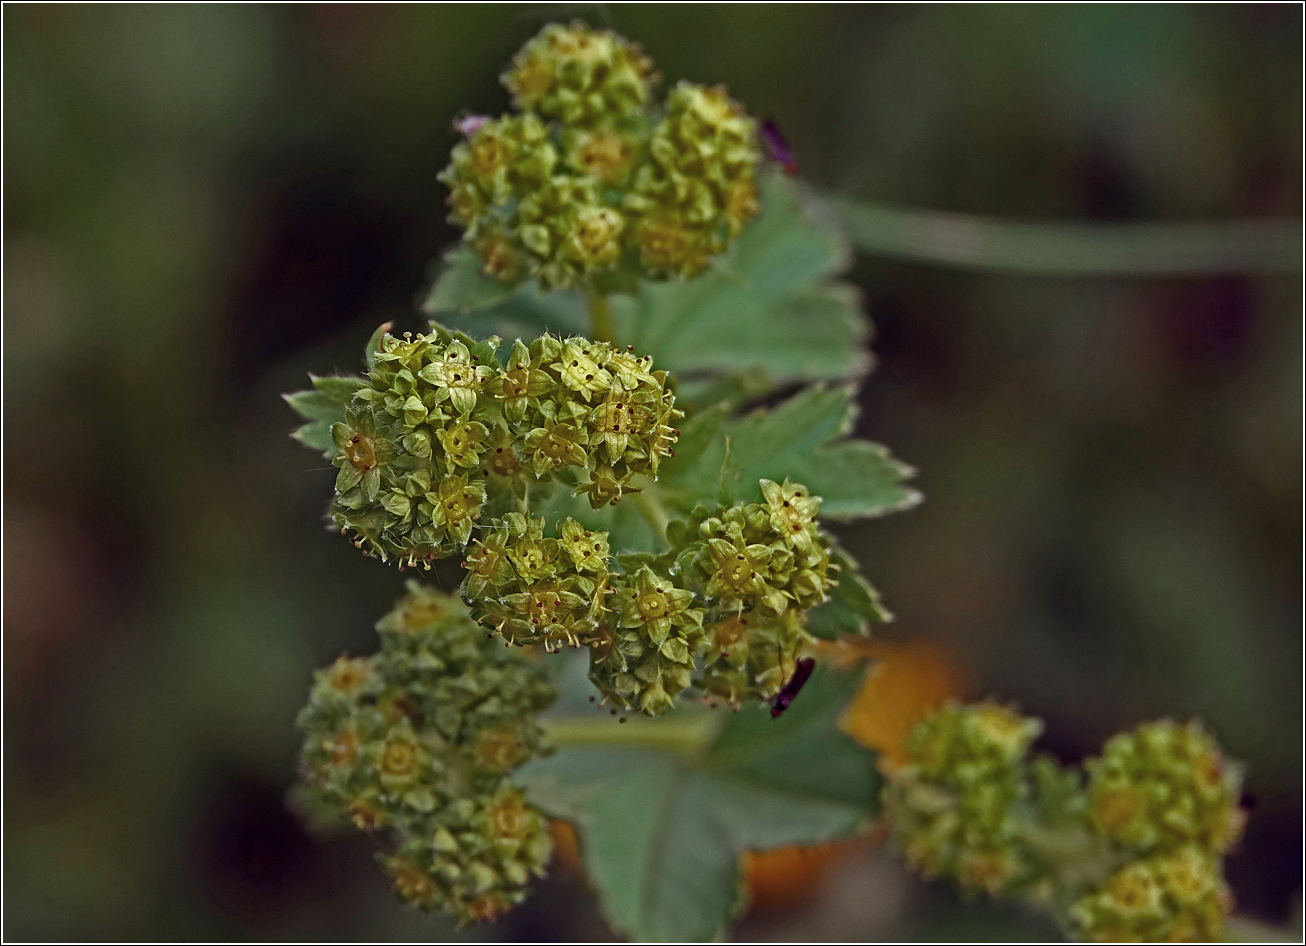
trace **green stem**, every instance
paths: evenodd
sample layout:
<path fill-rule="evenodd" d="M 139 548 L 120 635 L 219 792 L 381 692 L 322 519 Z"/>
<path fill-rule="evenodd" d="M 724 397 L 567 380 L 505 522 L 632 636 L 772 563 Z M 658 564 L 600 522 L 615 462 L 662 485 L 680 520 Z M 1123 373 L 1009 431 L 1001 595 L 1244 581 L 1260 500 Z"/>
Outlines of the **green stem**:
<path fill-rule="evenodd" d="M 645 491 L 627 494 L 629 498 L 634 504 L 659 539 L 666 542 L 666 529 L 670 520 L 665 508 L 654 493 L 646 489 Z"/>
<path fill-rule="evenodd" d="M 610 303 L 606 295 L 598 291 L 591 286 L 587 288 L 591 327 L 590 333 L 593 340 L 615 344 L 616 339 Z"/>
<path fill-rule="evenodd" d="M 643 748 L 669 751 L 689 756 L 699 755 L 709 747 L 715 739 L 721 724 L 720 714 L 698 713 L 688 717 L 650 720 L 638 716 L 623 724 L 610 717 L 591 719 L 571 717 L 544 719 L 540 721 L 547 737 L 557 746 Z"/>
<path fill-rule="evenodd" d="M 828 192 L 822 195 L 857 248 L 869 254 L 959 268 L 1048 277 L 1093 278 L 1196 275 L 1212 273 L 1296 273 L 1301 271 L 1302 236 L 1299 221 L 1272 218 L 1162 223 L 1090 223 L 1022 222 L 957 213 L 899 208 L 854 200 Z"/>
<path fill-rule="evenodd" d="M 1017 828 L 1020 838 L 1034 855 L 1057 874 L 1065 886 L 1073 889 L 1093 887 L 1099 884 L 1118 866 L 1109 844 L 1082 826 L 1073 824 L 1052 827 L 1018 819 Z"/>

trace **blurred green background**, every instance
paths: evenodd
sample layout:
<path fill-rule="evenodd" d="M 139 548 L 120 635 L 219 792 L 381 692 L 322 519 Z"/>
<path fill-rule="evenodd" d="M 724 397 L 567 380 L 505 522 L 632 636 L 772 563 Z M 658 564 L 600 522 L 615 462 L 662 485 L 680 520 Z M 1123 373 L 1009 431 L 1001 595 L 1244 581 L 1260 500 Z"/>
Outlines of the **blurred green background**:
<path fill-rule="evenodd" d="M 777 120 L 811 183 L 868 202 L 1015 218 L 1172 221 L 1301 216 L 1301 7 L 1284 6 L 547 6 L 7 6 L 4 10 L 4 934 L 19 939 L 433 939 L 455 935 L 442 922 L 403 911 L 389 896 L 364 838 L 312 838 L 283 806 L 299 741 L 292 722 L 315 666 L 375 648 L 371 625 L 401 591 L 401 577 L 322 529 L 332 472 L 286 436 L 296 420 L 277 394 L 302 387 L 306 370 L 357 369 L 360 345 L 383 318 L 420 328 L 412 303 L 428 282 L 429 261 L 453 240 L 436 175 L 447 159 L 455 112 L 507 109 L 497 76 L 517 47 L 546 21 L 580 16 L 641 41 L 666 77 L 723 83 L 756 114 Z M 1244 915 L 1281 924 L 1300 904 L 1302 824 L 1301 276 L 1056 280 L 858 258 L 851 271 L 877 330 L 859 430 L 919 468 L 922 507 L 845 532 L 898 618 L 887 637 L 929 637 L 958 655 L 979 695 L 997 694 L 1048 720 L 1045 746 L 1069 760 L 1088 754 L 1110 733 L 1152 716 L 1201 714 L 1247 768 L 1257 808 L 1228 869 Z M 879 848 L 848 861 L 808 906 L 747 916 L 737 935 L 758 939 L 1017 938 L 1047 933 L 1014 911 L 968 907 L 913 879 Z M 502 926 L 457 935 L 513 939 L 606 938 L 583 880 L 563 870 Z"/>

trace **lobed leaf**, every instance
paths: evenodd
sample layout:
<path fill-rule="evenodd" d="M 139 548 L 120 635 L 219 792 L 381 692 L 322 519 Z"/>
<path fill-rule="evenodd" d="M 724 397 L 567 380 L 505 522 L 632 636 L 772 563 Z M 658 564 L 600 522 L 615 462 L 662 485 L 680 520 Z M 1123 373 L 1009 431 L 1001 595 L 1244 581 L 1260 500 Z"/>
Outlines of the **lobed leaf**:
<path fill-rule="evenodd" d="M 809 210 L 810 200 L 798 184 L 780 174 L 761 178 L 762 215 L 745 229 L 729 252 L 703 274 L 691 281 L 641 282 L 637 295 L 612 297 L 613 315 L 619 339 L 685 379 L 724 375 L 749 377 L 753 390 L 763 383 L 771 389 L 787 383 L 856 378 L 865 373 L 870 363 L 865 348 L 867 330 L 855 288 L 834 278 L 850 258 L 847 243 L 836 229 L 821 224 Z"/>
<path fill-rule="evenodd" d="M 708 940 L 719 936 L 739 903 L 741 852 L 798 843 L 812 843 L 853 834 L 877 813 L 880 781 L 874 755 L 837 730 L 838 717 L 860 684 L 862 673 L 819 668 L 786 714 L 773 720 L 764 707 L 752 707 L 732 717 L 706 752 L 693 755 L 655 749 L 563 748 L 553 756 L 530 763 L 516 774 L 534 804 L 551 814 L 577 823 L 585 867 L 611 925 L 635 939 L 646 941 Z"/>
<path fill-rule="evenodd" d="M 517 287 L 512 287 L 482 273 L 480 261 L 469 247 L 459 246 L 446 254 L 438 277 L 422 306 L 423 312 L 445 324 L 478 336 L 496 334 L 509 339 L 520 338 L 528 340 L 546 332 L 562 336 L 587 333 L 590 327 L 587 304 L 583 293 L 572 291 L 541 292 L 535 281 L 528 281 Z"/>
<path fill-rule="evenodd" d="M 831 549 L 831 561 L 840 566 L 837 585 L 831 592 L 830 600 L 807 613 L 807 627 L 812 636 L 834 641 L 844 634 L 866 634 L 870 621 L 885 622 L 894 618 L 882 605 L 879 594 L 860 574 L 857 562 L 841 546 L 834 544 Z"/>
<path fill-rule="evenodd" d="M 920 501 L 920 493 L 904 484 L 915 471 L 891 456 L 885 447 L 867 441 L 845 438 L 857 416 L 851 387 L 828 388 L 817 386 L 803 391 L 771 410 L 758 410 L 738 420 L 721 423 L 711 441 L 678 464 L 669 462 L 658 492 L 668 504 L 686 513 L 697 500 L 715 494 L 723 465 L 729 464 L 726 480 L 727 500 L 761 501 L 758 479 L 801 481 L 822 498 L 821 517 L 827 519 L 848 519 L 880 515 L 908 508 Z M 704 426 L 717 423 L 714 416 L 703 421 Z"/>

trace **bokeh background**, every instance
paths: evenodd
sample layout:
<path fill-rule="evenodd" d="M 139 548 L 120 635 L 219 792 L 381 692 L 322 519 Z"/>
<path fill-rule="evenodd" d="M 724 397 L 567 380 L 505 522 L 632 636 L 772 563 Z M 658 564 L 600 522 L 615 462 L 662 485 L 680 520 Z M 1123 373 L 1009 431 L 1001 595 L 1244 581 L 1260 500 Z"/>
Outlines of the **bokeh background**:
<path fill-rule="evenodd" d="M 370 625 L 400 592 L 401 577 L 321 528 L 332 472 L 286 436 L 296 421 L 278 393 L 302 387 L 307 370 L 356 369 L 361 343 L 382 319 L 420 328 L 413 306 L 436 255 L 453 240 L 436 175 L 447 159 L 458 110 L 497 113 L 508 105 L 496 77 L 514 50 L 546 21 L 580 16 L 641 41 L 667 77 L 717 83 L 785 129 L 807 180 L 847 196 L 888 205 L 1062 221 L 1301 218 L 1302 50 L 1299 6 L 551 6 L 5 6 L 4 19 L 4 932 L 9 939 L 608 938 L 582 878 L 564 867 L 503 927 L 459 932 L 396 905 L 363 839 L 311 837 L 284 805 L 298 746 L 293 721 L 315 666 L 375 647 Z M 1201 714 L 1246 769 L 1256 808 L 1229 871 L 1243 915 L 1281 925 L 1300 915 L 1302 828 L 1302 300 L 1299 274 L 1079 280 L 971 272 L 857 256 L 851 270 L 876 331 L 859 429 L 919 468 L 923 506 L 844 533 L 898 618 L 885 643 L 915 642 L 962 673 L 970 696 L 999 695 L 1048 720 L 1045 747 L 1072 761 L 1144 717 Z M 1037 938 L 1049 932 L 1015 910 L 968 905 L 910 877 L 871 840 L 822 873 L 794 860 L 735 934 L 753 939 Z"/>

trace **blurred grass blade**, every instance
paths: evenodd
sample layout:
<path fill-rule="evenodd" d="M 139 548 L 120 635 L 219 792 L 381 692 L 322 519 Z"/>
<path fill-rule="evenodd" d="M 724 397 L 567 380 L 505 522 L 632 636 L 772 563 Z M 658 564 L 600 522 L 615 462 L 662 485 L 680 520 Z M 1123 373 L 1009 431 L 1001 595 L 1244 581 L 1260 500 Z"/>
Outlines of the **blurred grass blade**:
<path fill-rule="evenodd" d="M 1299 221 L 1283 219 L 1252 219 L 1189 223 L 1051 223 L 1006 221 L 958 213 L 891 208 L 822 193 L 822 200 L 829 206 L 857 248 L 866 254 L 960 268 L 1057 277 L 1121 277 L 1251 273 L 1290 273 L 1302 271 L 1302 229 Z"/>

